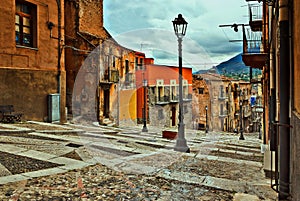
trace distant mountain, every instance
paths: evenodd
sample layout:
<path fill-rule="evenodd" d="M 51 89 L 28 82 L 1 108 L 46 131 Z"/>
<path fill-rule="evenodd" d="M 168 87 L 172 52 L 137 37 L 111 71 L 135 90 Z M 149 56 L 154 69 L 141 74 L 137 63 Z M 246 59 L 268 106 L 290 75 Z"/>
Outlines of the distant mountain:
<path fill-rule="evenodd" d="M 244 62 L 242 60 L 242 53 L 239 54 L 232 58 L 219 64 L 220 65 L 215 66 L 210 69 L 206 70 L 200 70 L 194 73 L 195 74 L 215 73 L 229 77 L 238 79 L 249 80 L 250 73 L 250 69 L 249 66 L 245 66 Z M 253 77 L 258 76 L 256 75 L 261 74 L 261 70 L 257 69 L 253 69 Z"/>
<path fill-rule="evenodd" d="M 223 74 L 227 72 L 244 73 L 248 73 L 249 71 L 249 67 L 247 66 L 245 66 L 244 62 L 242 60 L 242 54 L 239 54 L 234 57 L 230 59 L 227 61 L 223 62 L 216 66 L 217 71 L 219 74 Z"/>

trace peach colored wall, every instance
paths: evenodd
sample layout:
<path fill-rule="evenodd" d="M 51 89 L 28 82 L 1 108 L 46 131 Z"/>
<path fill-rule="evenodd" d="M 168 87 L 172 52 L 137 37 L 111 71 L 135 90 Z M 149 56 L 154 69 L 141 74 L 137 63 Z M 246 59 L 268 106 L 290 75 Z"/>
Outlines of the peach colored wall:
<path fill-rule="evenodd" d="M 17 46 L 15 42 L 15 0 L 0 0 L 0 22 L 1 26 L 0 39 L 0 87 L 1 89 L 0 104 L 13 104 L 17 111 L 24 112 L 24 118 L 30 120 L 47 120 L 47 95 L 50 93 L 58 93 L 58 9 L 57 0 L 41 0 L 37 1 L 31 0 L 26 1 L 30 3 L 35 4 L 37 8 L 36 41 L 36 46 L 32 48 Z M 62 49 L 62 58 L 60 62 L 61 70 L 61 75 L 62 85 L 64 85 L 65 78 L 63 52 Z M 61 86 L 61 98 L 62 96 L 61 107 L 64 112 L 65 87 Z M 52 30 L 52 39 L 50 36 L 50 31 L 47 25 L 48 20 L 55 24 Z M 63 0 L 60 5 L 62 13 L 64 12 Z M 62 27 L 64 27 L 63 14 L 62 16 Z M 64 33 L 62 28 L 62 37 Z"/>
<path fill-rule="evenodd" d="M 120 97 L 123 97 L 121 98 L 120 99 L 120 121 L 122 124 L 122 121 L 131 121 L 135 123 L 136 123 L 136 116 L 137 118 L 136 109 L 137 106 L 136 101 L 136 90 L 124 90 L 120 91 Z"/>
<path fill-rule="evenodd" d="M 50 31 L 47 26 L 48 18 L 49 14 L 49 21 L 53 22 L 55 25 L 52 30 L 53 37 L 58 37 L 58 20 L 57 16 L 58 14 L 56 0 L 51 0 L 49 1 L 45 0 L 39 1 L 40 3 L 36 4 L 38 13 L 37 20 L 37 48 L 17 47 L 15 41 L 15 1 L 9 0 L 2 0 L 0 3 L 0 23 L 2 27 L 0 35 L 0 67 L 10 67 L 15 68 L 19 67 L 22 68 L 56 70 L 57 68 L 57 51 L 58 43 L 56 38 L 50 38 Z M 30 2 L 36 3 L 36 1 L 27 0 Z"/>
<path fill-rule="evenodd" d="M 47 98 L 48 94 L 57 93 L 57 71 L 44 71 L 25 69 L 21 70 L 17 70 L 10 68 L 5 69 L 0 67 L 0 90 L 1 92 L 0 105 L 12 104 L 15 108 L 16 112 L 20 112 L 24 114 L 24 120 L 30 120 L 47 121 Z M 65 72 L 61 75 L 65 80 Z"/>

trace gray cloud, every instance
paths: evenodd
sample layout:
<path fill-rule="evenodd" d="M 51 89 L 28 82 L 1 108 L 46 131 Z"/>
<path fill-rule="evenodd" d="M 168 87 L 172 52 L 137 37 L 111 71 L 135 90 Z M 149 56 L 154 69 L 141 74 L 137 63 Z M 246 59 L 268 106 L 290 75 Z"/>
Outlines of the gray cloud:
<path fill-rule="evenodd" d="M 105 7 L 104 14 L 105 26 L 108 30 L 119 43 L 124 46 L 135 50 L 145 52 L 147 57 L 155 57 L 155 63 L 165 64 L 170 63 L 176 65 L 177 58 L 169 55 L 177 55 L 177 40 L 172 28 L 172 20 L 181 12 L 188 23 L 187 34 L 183 41 L 183 55 L 186 62 L 192 64 L 197 64 L 195 68 L 203 68 L 203 63 L 219 63 L 232 57 L 241 52 L 242 43 L 232 43 L 228 41 L 242 39 L 240 33 L 235 33 L 230 27 L 220 28 L 219 25 L 223 24 L 244 23 L 248 23 L 247 14 L 247 8 L 244 0 L 228 0 L 224 1 L 216 0 L 191 0 L 187 1 L 177 0 L 170 0 L 166 2 L 159 0 L 146 0 L 142 1 L 136 0 L 130 0 L 125 3 L 121 0 L 108 0 L 104 2 Z"/>

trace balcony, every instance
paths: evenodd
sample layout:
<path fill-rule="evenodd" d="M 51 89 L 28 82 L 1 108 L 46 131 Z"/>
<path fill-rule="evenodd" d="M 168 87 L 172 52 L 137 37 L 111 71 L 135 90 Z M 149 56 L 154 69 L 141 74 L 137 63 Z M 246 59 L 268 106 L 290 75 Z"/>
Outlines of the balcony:
<path fill-rule="evenodd" d="M 249 17 L 250 15 L 249 23 L 250 27 L 253 32 L 260 32 L 262 31 L 263 23 L 262 17 L 263 15 L 262 8 L 264 7 L 260 4 L 249 4 Z"/>
<path fill-rule="evenodd" d="M 156 99 L 156 104 L 160 105 L 169 104 L 170 100 L 170 97 L 168 96 L 157 96 Z"/>
<path fill-rule="evenodd" d="M 245 29 L 244 27 L 243 34 L 243 50 L 242 59 L 245 65 L 254 68 L 263 69 L 266 63 L 268 54 L 266 52 L 266 42 L 267 41 L 263 40 L 262 33 L 260 32 L 254 32 L 250 29 Z"/>
<path fill-rule="evenodd" d="M 228 116 L 228 111 L 221 111 L 219 115 L 219 118 L 224 118 Z"/>
<path fill-rule="evenodd" d="M 264 65 L 265 66 L 267 59 L 267 53 L 253 53 L 251 54 L 245 53 L 242 55 L 242 59 L 245 65 L 254 68 L 263 69 Z"/>
<path fill-rule="evenodd" d="M 104 74 L 104 76 L 102 82 L 114 83 L 118 83 L 119 79 L 119 71 L 117 70 L 106 70 Z"/>
<path fill-rule="evenodd" d="M 187 94 L 183 96 L 183 101 L 191 101 L 192 99 L 192 94 Z"/>
<path fill-rule="evenodd" d="M 243 50 L 242 59 L 245 65 L 254 68 L 263 69 L 266 63 L 268 54 L 267 53 L 267 42 L 262 32 L 263 30 L 263 11 L 262 13 L 263 5 L 261 4 L 249 4 L 249 14 L 250 18 L 249 21 L 250 29 L 245 29 L 243 26 Z"/>
<path fill-rule="evenodd" d="M 260 79 L 251 79 L 250 82 L 252 84 L 261 84 L 262 82 L 262 80 Z"/>
<path fill-rule="evenodd" d="M 224 95 L 226 94 L 220 94 L 218 98 L 220 101 L 223 101 L 227 99 L 228 98 Z"/>
<path fill-rule="evenodd" d="M 110 82 L 118 83 L 119 79 L 119 71 L 115 70 L 111 70 L 110 76 L 109 81 L 110 79 Z"/>
<path fill-rule="evenodd" d="M 124 87 L 125 88 L 127 89 L 134 88 L 135 84 L 134 79 L 134 74 L 132 73 L 127 73 L 125 76 Z"/>
<path fill-rule="evenodd" d="M 175 103 L 175 102 L 179 102 L 179 96 L 177 95 L 171 95 L 170 100 L 170 102 Z"/>

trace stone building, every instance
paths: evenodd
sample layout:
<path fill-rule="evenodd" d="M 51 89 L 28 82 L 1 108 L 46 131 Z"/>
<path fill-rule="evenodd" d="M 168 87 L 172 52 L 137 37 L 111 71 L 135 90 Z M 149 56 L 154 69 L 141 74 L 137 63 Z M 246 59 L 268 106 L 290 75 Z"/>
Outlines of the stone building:
<path fill-rule="evenodd" d="M 65 19 L 66 34 L 65 47 L 65 55 L 67 78 L 67 105 L 69 114 L 75 117 L 81 117 L 89 121 L 97 121 L 101 124 L 119 124 L 124 121 L 136 122 L 135 66 L 136 56 L 134 51 L 126 48 L 117 43 L 109 33 L 103 26 L 103 0 L 94 1 L 80 0 L 73 1 L 65 0 L 65 15 L 69 17 Z"/>
<path fill-rule="evenodd" d="M 24 114 L 24 119 L 37 120 L 41 121 L 58 120 L 65 121 L 65 96 L 66 92 L 65 85 L 66 75 L 64 61 L 64 50 L 63 46 L 64 40 L 64 2 L 59 0 L 41 0 L 37 1 L 31 0 L 2 0 L 0 3 L 0 23 L 2 27 L 0 37 L 0 89 L 1 93 L 0 100 L 0 105 L 14 105 L 15 110 Z M 48 99 L 55 96 L 48 96 L 56 94 L 56 105 L 51 105 L 52 111 L 48 112 Z"/>
<path fill-rule="evenodd" d="M 43 0 L 39 1 L 29 0 L 4 0 L 0 2 L 1 16 L 0 22 L 3 27 L 0 37 L 0 75 L 1 79 L 0 88 L 2 94 L 0 100 L 1 105 L 10 104 L 14 105 L 16 111 L 24 113 L 24 119 L 28 120 L 51 121 L 61 120 L 61 122 L 66 122 L 66 111 L 72 117 L 82 117 L 87 120 L 98 121 L 102 124 L 118 124 L 122 121 L 136 122 L 137 117 L 136 110 L 136 87 L 135 82 L 136 52 L 124 47 L 117 43 L 103 26 L 103 0 L 94 1 L 84 0 Z M 53 101 L 57 102 L 50 105 Z"/>
<path fill-rule="evenodd" d="M 262 101 L 264 114 L 263 115 L 263 142 L 265 149 L 264 156 L 264 168 L 266 172 L 270 171 L 274 172 L 272 179 L 272 188 L 278 192 L 279 200 L 300 200 L 300 164 L 299 160 L 300 154 L 300 140 L 299 136 L 300 122 L 300 92 L 299 88 L 300 82 L 300 61 L 299 57 L 300 53 L 300 0 L 277 0 L 267 1 L 263 0 L 249 5 L 249 23 L 251 32 L 250 36 L 258 33 L 261 37 L 255 40 L 244 33 L 243 42 L 243 60 L 245 64 L 254 68 L 258 68 L 263 69 L 263 76 L 262 80 L 263 86 L 263 97 Z M 257 51 L 252 51 L 254 47 Z"/>
<path fill-rule="evenodd" d="M 149 123 L 151 125 L 163 128 L 173 128 L 177 127 L 178 123 L 179 107 L 179 74 L 178 67 L 161 65 L 154 64 L 153 59 L 145 59 L 145 71 L 143 72 L 143 76 L 144 80 L 147 80 L 147 90 L 146 88 L 147 96 L 147 120 Z M 193 128 L 192 113 L 192 68 L 183 67 L 183 100 L 184 122 L 186 128 Z M 143 95 L 142 89 L 138 95 L 138 99 L 142 99 Z M 138 108 L 138 110 L 142 111 L 142 105 Z"/>
<path fill-rule="evenodd" d="M 201 130 L 208 129 L 209 127 L 210 122 L 209 121 L 211 117 L 210 108 L 209 110 L 210 102 L 210 98 L 209 89 L 207 84 L 203 77 L 199 74 L 194 74 L 193 77 L 193 99 L 192 104 L 193 110 L 193 116 L 194 128 L 197 129 Z"/>
<path fill-rule="evenodd" d="M 242 121 L 244 130 L 248 132 L 252 131 L 252 112 L 250 103 L 250 99 L 252 87 L 251 83 L 238 80 L 233 80 L 229 78 L 215 74 L 209 73 L 204 74 L 195 74 L 193 77 L 193 95 L 194 99 L 193 102 L 194 120 L 198 125 L 198 129 L 203 129 L 207 128 L 212 131 L 223 131 L 234 132 L 240 127 L 240 101 L 242 101 L 242 111 L 243 119 Z"/>

